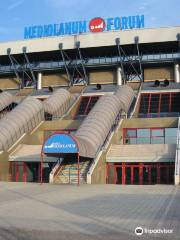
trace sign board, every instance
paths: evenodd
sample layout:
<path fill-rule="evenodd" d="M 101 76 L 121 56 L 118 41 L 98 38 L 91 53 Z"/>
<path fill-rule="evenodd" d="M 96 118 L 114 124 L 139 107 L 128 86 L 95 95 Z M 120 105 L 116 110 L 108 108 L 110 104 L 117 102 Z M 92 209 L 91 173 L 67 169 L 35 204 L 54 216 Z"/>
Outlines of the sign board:
<path fill-rule="evenodd" d="M 144 15 L 135 15 L 137 16 L 117 17 L 104 19 L 99 17 L 94 18 L 89 21 L 86 20 L 82 21 L 75 21 L 62 23 L 56 24 L 58 23 L 43 25 L 28 26 L 24 28 L 24 39 L 29 39 L 47 37 L 54 36 L 73 35 L 77 35 L 90 32 L 94 33 L 106 31 L 111 31 L 122 30 L 138 28 L 144 28 Z"/>
<path fill-rule="evenodd" d="M 43 153 L 45 154 L 49 154 L 66 153 L 78 153 L 78 148 L 76 143 L 74 139 L 69 135 L 62 133 L 56 133 L 48 138 L 44 144 L 43 149 Z"/>

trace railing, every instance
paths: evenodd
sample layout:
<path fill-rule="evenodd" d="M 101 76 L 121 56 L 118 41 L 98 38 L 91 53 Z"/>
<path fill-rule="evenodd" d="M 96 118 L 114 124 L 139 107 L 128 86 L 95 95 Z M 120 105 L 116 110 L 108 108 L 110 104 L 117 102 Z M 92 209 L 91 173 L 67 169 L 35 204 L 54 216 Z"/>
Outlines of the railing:
<path fill-rule="evenodd" d="M 54 182 L 54 178 L 56 177 L 58 172 L 59 172 L 62 167 L 61 162 L 62 164 L 62 160 L 60 163 L 59 159 L 54 165 L 51 172 L 50 171 L 49 178 L 49 183 L 53 183 Z"/>
<path fill-rule="evenodd" d="M 171 52 L 173 53 L 165 53 L 151 54 L 147 54 L 141 55 L 141 60 L 142 62 L 161 61 L 168 61 L 172 60 L 179 59 L 179 53 L 175 53 Z M 43 69 L 62 68 L 64 67 L 64 62 L 62 61 L 49 61 L 45 62 L 33 62 L 28 65 L 28 64 L 23 65 L 23 68 L 23 69 L 27 69 L 31 68 L 35 71 L 38 71 Z M 100 57 L 90 58 L 84 59 L 84 63 L 86 66 L 91 65 L 98 65 L 105 64 L 103 65 L 110 64 L 116 64 L 120 62 L 120 57 L 118 56 L 108 57 L 104 56 L 106 57 Z M 14 71 L 14 67 L 10 65 L 0 65 L 0 72 L 5 72 Z M 130 58 L 132 62 L 133 61 L 138 61 L 139 57 L 136 55 L 133 55 L 129 56 L 125 56 L 123 59 L 124 62 L 128 62 Z M 70 66 L 74 64 L 76 65 L 81 63 L 81 60 L 74 60 L 70 61 L 66 61 L 66 64 L 70 64 L 68 65 Z M 15 64 L 15 68 L 19 70 L 21 70 L 22 69 L 22 65 L 18 64 Z"/>
<path fill-rule="evenodd" d="M 176 151 L 175 166 L 175 184 L 178 185 L 179 185 L 180 181 L 180 175 L 179 177 L 180 173 L 180 117 L 178 121 L 178 125 L 177 140 L 177 146 Z"/>
<path fill-rule="evenodd" d="M 165 113 L 161 112 L 163 113 L 149 113 L 143 114 L 145 113 L 140 113 L 138 114 L 138 118 L 151 118 L 166 117 L 180 117 L 180 112 L 163 112 Z M 136 114 L 135 117 L 136 118 L 137 118 Z M 134 117 L 133 115 L 132 117 Z"/>
<path fill-rule="evenodd" d="M 134 113 L 135 114 L 139 101 L 140 97 L 141 97 L 141 93 L 142 83 L 140 83 L 140 85 L 138 89 L 137 97 L 135 101 L 135 103 L 132 110 L 129 115 L 130 115 L 129 118 L 133 118 Z"/>
<path fill-rule="evenodd" d="M 77 180 L 74 178 L 78 178 L 78 173 L 77 172 L 78 168 L 76 167 L 71 167 L 73 166 L 69 167 L 69 184 L 73 183 L 72 179 L 75 180 Z M 82 180 L 84 173 L 82 173 L 83 170 L 86 171 L 86 168 L 84 168 L 84 164 L 82 164 L 82 166 L 80 168 L 80 180 Z M 72 177 L 72 169 L 73 170 L 77 171 L 73 174 L 74 177 Z"/>
<path fill-rule="evenodd" d="M 73 179 L 76 180 L 74 179 L 79 177 L 78 176 L 77 172 L 78 168 L 76 167 L 70 167 L 69 170 L 69 183 L 70 185 L 73 181 L 71 180 Z M 74 173 L 73 176 L 75 177 L 72 178 L 72 170 L 76 171 L 75 175 Z M 80 176 L 81 178 L 81 174 L 80 172 Z M 81 172 L 81 169 L 80 170 Z"/>

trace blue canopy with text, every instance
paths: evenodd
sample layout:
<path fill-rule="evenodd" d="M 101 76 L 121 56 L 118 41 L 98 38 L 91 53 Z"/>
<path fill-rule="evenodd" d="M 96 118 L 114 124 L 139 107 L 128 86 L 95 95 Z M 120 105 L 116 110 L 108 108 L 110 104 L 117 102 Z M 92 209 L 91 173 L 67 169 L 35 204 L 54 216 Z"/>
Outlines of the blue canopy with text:
<path fill-rule="evenodd" d="M 63 133 L 55 133 L 55 134 L 49 137 L 44 144 L 43 149 L 43 153 L 46 154 L 71 153 L 78 153 L 78 147 L 76 142 L 70 135 Z"/>

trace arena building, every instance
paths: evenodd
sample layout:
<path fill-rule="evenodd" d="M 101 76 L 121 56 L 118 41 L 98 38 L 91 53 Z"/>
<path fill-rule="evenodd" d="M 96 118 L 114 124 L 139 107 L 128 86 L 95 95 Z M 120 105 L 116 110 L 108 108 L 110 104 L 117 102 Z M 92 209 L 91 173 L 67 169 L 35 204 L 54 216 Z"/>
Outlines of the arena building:
<path fill-rule="evenodd" d="M 179 117 L 180 107 L 180 27 L 170 27 L 150 29 L 140 28 L 111 31 L 103 31 L 106 23 L 97 18 L 91 22 L 91 32 L 80 33 L 75 35 L 68 35 L 34 39 L 39 33 L 38 27 L 26 29 L 26 35 L 34 38 L 20 41 L 0 43 L 0 181 L 47 182 L 61 184 L 77 183 L 104 184 L 179 184 L 180 159 L 179 155 L 180 125 Z"/>

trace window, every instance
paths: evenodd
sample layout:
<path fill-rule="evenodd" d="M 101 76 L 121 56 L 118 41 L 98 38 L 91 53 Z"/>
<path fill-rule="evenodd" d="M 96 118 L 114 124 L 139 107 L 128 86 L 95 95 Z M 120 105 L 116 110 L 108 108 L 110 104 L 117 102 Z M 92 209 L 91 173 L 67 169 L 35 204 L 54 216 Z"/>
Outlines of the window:
<path fill-rule="evenodd" d="M 149 95 L 148 94 L 144 95 L 146 94 L 142 94 L 141 96 L 140 107 L 139 113 L 140 111 L 140 113 L 144 113 L 144 114 L 148 113 L 148 109 Z"/>
<path fill-rule="evenodd" d="M 138 131 L 136 130 L 127 130 L 127 137 L 136 137 L 137 136 L 136 132 Z"/>
<path fill-rule="evenodd" d="M 163 137 L 164 135 L 164 129 L 151 129 L 151 136 L 154 137 Z"/>
<path fill-rule="evenodd" d="M 101 96 L 86 96 L 88 97 L 84 96 L 86 97 L 82 97 L 79 108 L 77 113 L 77 117 L 79 115 L 87 115 L 91 110 L 94 106 L 100 97 Z"/>
<path fill-rule="evenodd" d="M 87 105 L 89 101 L 89 97 L 82 97 L 80 104 L 79 111 L 78 109 L 78 114 L 76 115 L 83 115 L 87 106 Z"/>
<path fill-rule="evenodd" d="M 170 94 L 162 94 L 161 99 L 160 113 L 161 112 L 169 112 L 170 111 L 169 107 L 170 99 Z"/>
<path fill-rule="evenodd" d="M 177 132 L 177 128 L 161 128 L 157 129 L 155 128 L 149 129 L 145 129 L 141 128 L 143 129 L 123 129 L 124 133 L 124 137 L 123 140 L 124 144 L 166 144 L 176 144 Z"/>
<path fill-rule="evenodd" d="M 93 98 L 92 96 L 88 106 L 86 113 L 87 115 L 89 113 L 96 103 L 98 101 L 99 97 L 100 96 L 94 96 Z"/>
<path fill-rule="evenodd" d="M 158 113 L 159 103 L 159 99 L 160 95 L 158 94 L 151 94 L 151 100 L 150 104 L 151 102 L 150 107 L 150 113 Z"/>
<path fill-rule="evenodd" d="M 172 97 L 171 101 L 172 107 L 171 111 L 174 112 L 179 112 L 180 110 L 180 103 L 179 105 L 180 101 L 180 93 L 176 93 L 178 94 L 172 94 L 172 95 L 171 99 Z"/>
<path fill-rule="evenodd" d="M 158 94 L 153 93 L 150 93 L 146 94 L 141 94 L 140 106 L 139 111 L 140 116 L 144 116 L 146 114 L 154 114 L 152 115 L 156 117 L 160 116 L 161 113 L 170 113 L 168 112 L 175 113 L 179 113 L 180 111 L 180 104 L 179 106 L 180 98 L 180 93 L 164 93 Z"/>
<path fill-rule="evenodd" d="M 152 138 L 151 140 L 151 144 L 164 144 L 164 137 L 161 137 L 157 138 Z"/>
<path fill-rule="evenodd" d="M 165 131 L 165 143 L 168 144 L 175 144 L 177 140 L 177 129 L 175 128 L 166 128 Z"/>
<path fill-rule="evenodd" d="M 150 129 L 137 129 L 137 144 L 150 144 Z"/>
<path fill-rule="evenodd" d="M 128 129 L 126 133 L 125 145 L 126 144 L 136 144 L 137 136 L 137 132 L 135 128 L 135 130 L 133 129 Z"/>

